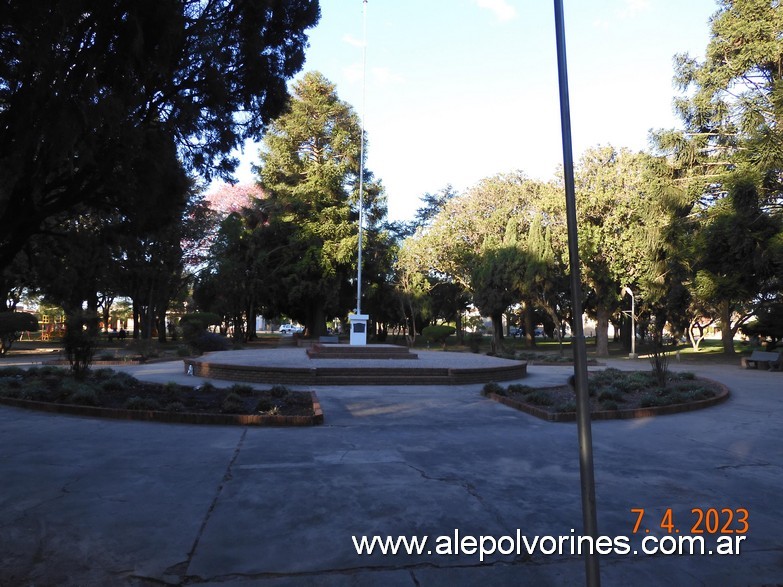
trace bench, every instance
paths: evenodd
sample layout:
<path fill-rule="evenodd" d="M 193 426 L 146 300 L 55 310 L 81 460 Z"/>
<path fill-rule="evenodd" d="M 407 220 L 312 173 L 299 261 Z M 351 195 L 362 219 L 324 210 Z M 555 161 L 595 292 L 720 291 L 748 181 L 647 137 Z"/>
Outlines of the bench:
<path fill-rule="evenodd" d="M 741 358 L 741 366 L 746 369 L 751 368 L 762 368 L 773 370 L 781 370 L 781 353 L 779 352 L 753 351 L 750 357 L 745 357 Z"/>
<path fill-rule="evenodd" d="M 334 344 L 338 344 L 339 340 L 338 336 L 334 335 L 321 335 L 323 336 L 319 336 L 319 343 Z"/>

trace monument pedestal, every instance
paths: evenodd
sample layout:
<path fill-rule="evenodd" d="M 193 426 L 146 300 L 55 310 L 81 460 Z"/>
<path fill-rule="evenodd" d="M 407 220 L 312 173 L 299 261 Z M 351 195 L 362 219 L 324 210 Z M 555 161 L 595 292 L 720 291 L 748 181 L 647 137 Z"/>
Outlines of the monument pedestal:
<path fill-rule="evenodd" d="M 363 346 L 367 344 L 367 323 L 369 319 L 369 315 L 363 314 L 349 314 L 350 330 L 350 345 Z"/>

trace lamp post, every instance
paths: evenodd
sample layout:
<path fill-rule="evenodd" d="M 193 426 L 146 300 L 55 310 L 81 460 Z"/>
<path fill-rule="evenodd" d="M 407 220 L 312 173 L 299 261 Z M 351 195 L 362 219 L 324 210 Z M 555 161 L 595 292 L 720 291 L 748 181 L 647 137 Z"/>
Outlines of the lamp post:
<path fill-rule="evenodd" d="M 632 327 L 631 336 L 631 353 L 629 354 L 629 358 L 637 360 L 638 356 L 635 351 L 635 304 L 634 295 L 632 291 L 628 286 L 624 286 L 621 292 L 623 295 L 628 294 L 631 298 L 631 323 Z"/>

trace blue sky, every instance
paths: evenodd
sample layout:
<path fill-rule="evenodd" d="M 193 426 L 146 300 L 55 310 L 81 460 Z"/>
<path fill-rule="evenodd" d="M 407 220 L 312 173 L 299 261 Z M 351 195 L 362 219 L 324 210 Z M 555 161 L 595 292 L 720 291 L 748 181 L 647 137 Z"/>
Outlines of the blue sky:
<path fill-rule="evenodd" d="M 363 0 L 321 0 L 322 21 L 311 32 L 304 71 L 318 70 L 336 84 L 338 95 L 363 115 L 368 138 L 368 166 L 385 184 L 391 219 L 410 219 L 419 205 L 419 197 L 450 184 L 460 191 L 493 174 L 520 169 L 533 178 L 549 180 L 562 162 L 553 2 L 542 0 L 367 0 L 367 31 L 366 101 L 362 107 Z M 718 9 L 715 0 L 564 0 L 574 157 L 590 146 L 609 143 L 617 147 L 646 148 L 650 129 L 678 126 L 672 111 L 673 55 L 683 51 L 702 58 L 709 36 L 709 17 Z M 248 163 L 257 160 L 257 145 L 247 145 L 237 177 L 241 182 L 252 180 Z"/>

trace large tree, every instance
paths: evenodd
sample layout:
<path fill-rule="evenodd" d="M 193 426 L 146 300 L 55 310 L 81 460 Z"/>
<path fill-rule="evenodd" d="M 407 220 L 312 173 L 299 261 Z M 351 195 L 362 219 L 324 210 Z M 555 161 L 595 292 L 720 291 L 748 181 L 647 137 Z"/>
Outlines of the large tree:
<path fill-rule="evenodd" d="M 286 82 L 302 67 L 307 40 L 304 31 L 318 22 L 318 0 L 206 2 L 202 0 L 55 0 L 47 2 L 10 0 L 0 4 L 0 270 L 8 266 L 30 236 L 43 229 L 50 219 L 84 206 L 104 208 L 134 202 L 134 192 L 125 187 L 141 174 L 154 179 L 159 168 L 145 155 L 148 143 L 176 146 L 179 158 L 188 171 L 228 176 L 237 164 L 228 154 L 246 138 L 259 136 L 267 122 L 282 111 L 287 100 Z"/>
<path fill-rule="evenodd" d="M 358 185 L 360 165 L 361 127 L 358 116 L 350 105 L 339 98 L 334 85 L 319 73 L 310 71 L 295 83 L 289 110 L 273 121 L 264 139 L 260 165 L 260 183 L 266 195 L 270 218 L 270 229 L 285 237 L 285 248 L 277 257 L 277 273 L 286 295 L 280 305 L 285 313 L 305 324 L 308 335 L 317 336 L 324 332 L 326 316 L 343 316 L 356 300 L 349 282 L 355 276 L 358 244 Z M 363 202 L 367 229 L 365 236 L 370 240 L 379 235 L 377 228 L 387 212 L 381 185 L 373 182 L 371 173 L 364 169 Z"/>
<path fill-rule="evenodd" d="M 640 277 L 644 259 L 648 253 L 643 222 L 645 200 L 650 196 L 643 182 L 646 156 L 623 149 L 618 150 L 610 146 L 589 148 L 581 158 L 576 169 L 576 183 L 579 217 L 580 255 L 583 266 L 584 281 L 587 286 L 585 309 L 596 318 L 596 352 L 598 356 L 608 356 L 608 327 L 611 317 L 619 310 L 622 286 L 635 286 Z"/>
<path fill-rule="evenodd" d="M 674 221 L 672 234 L 688 234 L 689 241 L 699 246 L 690 249 L 692 308 L 700 313 L 698 320 L 719 320 L 722 331 L 725 352 L 733 353 L 732 337 L 739 325 L 772 297 L 781 295 L 781 271 L 769 262 L 773 258 L 783 196 L 783 66 L 783 8 L 779 3 L 760 0 L 720 0 L 719 9 L 711 19 L 711 35 L 703 62 L 684 54 L 676 57 L 676 80 L 684 95 L 675 102 L 685 127 L 683 131 L 660 132 L 655 136 L 658 146 L 671 163 L 675 183 L 686 197 Z"/>

